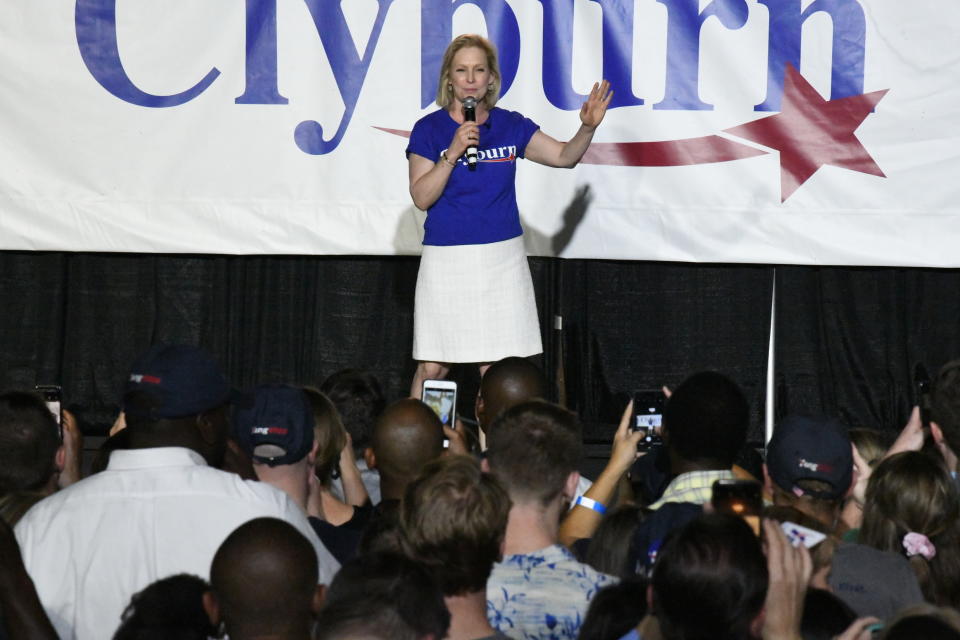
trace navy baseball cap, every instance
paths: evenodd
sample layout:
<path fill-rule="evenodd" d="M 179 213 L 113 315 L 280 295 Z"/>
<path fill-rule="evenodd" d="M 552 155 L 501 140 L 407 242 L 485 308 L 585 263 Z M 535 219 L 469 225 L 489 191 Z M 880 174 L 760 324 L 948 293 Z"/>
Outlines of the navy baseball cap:
<path fill-rule="evenodd" d="M 314 418 L 308 399 L 302 389 L 286 385 L 262 385 L 257 388 L 235 407 L 233 428 L 236 439 L 245 452 L 256 462 L 273 466 L 293 464 L 303 459 L 314 445 Z"/>
<path fill-rule="evenodd" d="M 126 383 L 123 409 L 128 415 L 153 419 L 186 417 L 199 414 L 225 404 L 231 398 L 231 388 L 216 362 L 207 352 L 195 346 L 158 344 L 153 346 L 133 363 Z M 131 392 L 143 392 L 148 398 L 141 395 L 133 396 Z"/>
<path fill-rule="evenodd" d="M 843 497 L 851 486 L 853 475 L 853 462 L 851 442 L 842 423 L 833 418 L 791 415 L 784 418 L 776 428 L 767 447 L 766 464 L 769 475 L 777 486 L 796 495 L 810 495 L 821 498 L 834 499 Z M 830 490 L 820 491 L 804 490 L 796 484 L 801 480 L 818 480 L 830 486 Z"/>

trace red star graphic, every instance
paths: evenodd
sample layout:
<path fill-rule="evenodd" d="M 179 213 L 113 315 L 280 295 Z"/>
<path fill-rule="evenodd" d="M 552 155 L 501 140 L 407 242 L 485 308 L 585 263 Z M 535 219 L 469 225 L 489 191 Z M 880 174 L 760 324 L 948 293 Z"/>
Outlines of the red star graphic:
<path fill-rule="evenodd" d="M 831 165 L 882 177 L 885 175 L 855 135 L 855 131 L 888 90 L 826 101 L 792 65 L 787 66 L 782 107 L 780 113 L 725 130 L 729 133 L 780 151 L 781 179 L 781 202 L 785 200 L 823 165 Z"/>

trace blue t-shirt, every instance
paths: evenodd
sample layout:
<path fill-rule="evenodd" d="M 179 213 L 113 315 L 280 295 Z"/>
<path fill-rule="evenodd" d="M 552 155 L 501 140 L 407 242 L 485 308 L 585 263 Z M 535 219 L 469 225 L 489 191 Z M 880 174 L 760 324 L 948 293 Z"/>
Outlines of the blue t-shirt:
<path fill-rule="evenodd" d="M 516 112 L 494 108 L 480 127 L 477 169 L 472 172 L 468 169 L 465 156 L 458 160 L 440 197 L 429 209 L 425 227 L 424 244 L 442 246 L 493 243 L 513 238 L 522 234 L 515 190 L 516 159 L 524 157 L 525 147 L 540 126 Z M 439 161 L 441 152 L 447 149 L 459 124 L 444 110 L 438 110 L 420 119 L 413 128 L 406 154 L 414 153 L 434 162 Z"/>

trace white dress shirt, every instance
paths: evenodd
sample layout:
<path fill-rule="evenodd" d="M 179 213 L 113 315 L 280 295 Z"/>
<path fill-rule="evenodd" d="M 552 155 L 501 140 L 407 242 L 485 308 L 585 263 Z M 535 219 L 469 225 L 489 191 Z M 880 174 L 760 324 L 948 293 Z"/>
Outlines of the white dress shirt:
<path fill-rule="evenodd" d="M 246 481 L 236 475 L 209 467 L 200 454 L 185 448 L 173 447 L 114 451 L 106 469 L 37 503 L 14 528 L 27 570 L 32 577 L 44 607 L 61 639 L 104 640 L 112 637 L 132 596 L 157 580 L 182 572 L 208 578 L 212 558 L 223 540 L 241 524 L 258 517 L 275 517 L 291 523 L 315 546 L 319 561 L 319 582 L 328 584 L 340 565 L 318 539 L 302 510 L 285 493 L 265 483 Z"/>

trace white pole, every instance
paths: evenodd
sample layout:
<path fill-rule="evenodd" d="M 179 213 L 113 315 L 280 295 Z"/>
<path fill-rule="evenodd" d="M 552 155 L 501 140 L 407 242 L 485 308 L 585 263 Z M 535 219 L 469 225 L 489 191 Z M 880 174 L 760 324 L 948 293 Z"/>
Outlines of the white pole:
<path fill-rule="evenodd" d="M 773 275 L 770 314 L 770 322 L 767 369 L 765 414 L 765 446 L 773 436 L 775 409 L 775 327 L 776 299 L 776 269 L 774 266 Z"/>

